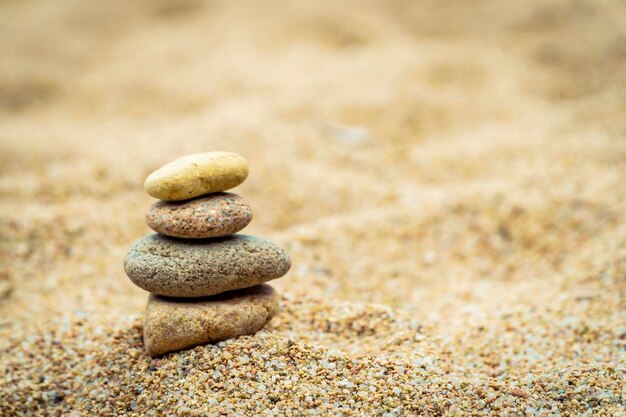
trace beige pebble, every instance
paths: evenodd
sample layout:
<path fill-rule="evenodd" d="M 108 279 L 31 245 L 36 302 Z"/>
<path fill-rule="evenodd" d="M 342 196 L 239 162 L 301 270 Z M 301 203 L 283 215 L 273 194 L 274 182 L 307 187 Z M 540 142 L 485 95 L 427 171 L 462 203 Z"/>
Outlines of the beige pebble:
<path fill-rule="evenodd" d="M 144 345 L 149 355 L 153 357 L 203 344 L 220 341 L 243 335 L 253 334 L 263 328 L 277 311 L 279 296 L 271 286 L 265 284 L 246 289 L 230 292 L 203 299 L 185 300 L 167 298 L 151 294 L 148 303 L 145 315 L 143 331 Z"/>
<path fill-rule="evenodd" d="M 147 193 L 156 198 L 167 201 L 180 201 L 206 194 L 224 191 L 240 185 L 248 176 L 249 169 L 247 160 L 237 153 L 216 151 L 189 155 L 175 160 L 163 166 L 149 175 L 146 180 L 144 186 Z"/>

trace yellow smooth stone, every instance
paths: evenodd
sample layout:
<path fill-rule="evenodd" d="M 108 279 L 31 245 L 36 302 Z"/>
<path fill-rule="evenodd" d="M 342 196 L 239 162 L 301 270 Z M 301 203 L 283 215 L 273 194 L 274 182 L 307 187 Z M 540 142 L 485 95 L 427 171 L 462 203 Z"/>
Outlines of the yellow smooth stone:
<path fill-rule="evenodd" d="M 147 193 L 153 197 L 166 201 L 180 201 L 206 194 L 224 191 L 240 185 L 248 176 L 249 168 L 247 160 L 239 154 L 228 152 L 216 151 L 189 155 L 175 160 L 163 166 L 149 175 L 146 180 L 144 186 Z"/>

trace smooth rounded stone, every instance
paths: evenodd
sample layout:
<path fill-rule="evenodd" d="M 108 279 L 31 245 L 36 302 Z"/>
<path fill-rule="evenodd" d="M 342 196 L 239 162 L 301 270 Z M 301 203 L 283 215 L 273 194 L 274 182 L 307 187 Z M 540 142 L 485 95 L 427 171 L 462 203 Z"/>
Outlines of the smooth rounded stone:
<path fill-rule="evenodd" d="M 149 227 L 159 233 L 169 236 L 181 238 L 205 238 L 226 236 L 234 234 L 246 227 L 252 219 L 253 215 L 250 207 L 240 196 L 230 193 L 217 193 L 182 202 L 171 202 L 159 201 L 152 205 L 146 216 L 146 221 Z"/>
<path fill-rule="evenodd" d="M 250 288 L 221 294 L 217 296 L 185 300 L 168 298 L 151 294 L 148 302 L 144 320 L 143 337 L 146 350 L 150 356 L 155 357 L 168 353 L 208 343 L 221 341 L 243 335 L 251 335 L 262 329 L 270 320 L 278 309 L 279 296 L 274 289 L 266 284 Z"/>
<path fill-rule="evenodd" d="M 147 193 L 156 198 L 167 201 L 180 201 L 206 194 L 224 191 L 237 186 L 243 182 L 248 175 L 249 169 L 247 160 L 237 153 L 219 151 L 194 154 L 177 159 L 163 166 L 149 175 L 146 180 L 144 186 Z"/>
<path fill-rule="evenodd" d="M 152 234 L 143 237 L 134 243 L 126 257 L 124 266 L 127 274 L 133 283 L 145 290 L 155 294 L 173 297 L 203 297 L 243 288 L 251 287 L 284 275 L 290 269 L 290 257 L 284 250 L 268 240 L 246 235 L 235 235 L 211 239 L 182 240 L 157 234 Z"/>

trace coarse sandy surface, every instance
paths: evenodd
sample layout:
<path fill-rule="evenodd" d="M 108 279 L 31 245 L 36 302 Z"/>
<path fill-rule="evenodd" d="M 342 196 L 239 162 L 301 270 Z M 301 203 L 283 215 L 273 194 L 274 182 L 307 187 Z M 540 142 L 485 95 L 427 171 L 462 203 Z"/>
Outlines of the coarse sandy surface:
<path fill-rule="evenodd" d="M 0 5 L 0 415 L 370 415 L 624 415 L 626 394 L 626 4 L 622 0 L 424 1 L 81 1 L 5 0 Z M 149 231 L 142 216 L 153 201 L 141 188 L 146 175 L 164 163 L 187 153 L 224 149 L 244 154 L 251 166 L 250 178 L 235 190 L 251 204 L 256 215 L 245 232 L 272 239 L 290 251 L 294 267 L 273 285 L 282 295 L 279 315 L 260 333 L 151 360 L 143 351 L 140 326 L 148 294 L 131 285 L 121 263 L 131 242 Z"/>

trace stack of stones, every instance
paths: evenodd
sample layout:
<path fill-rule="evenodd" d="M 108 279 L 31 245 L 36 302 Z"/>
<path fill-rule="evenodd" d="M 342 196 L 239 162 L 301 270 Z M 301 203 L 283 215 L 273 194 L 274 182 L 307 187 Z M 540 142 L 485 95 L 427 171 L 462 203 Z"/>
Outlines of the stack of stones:
<path fill-rule="evenodd" d="M 239 195 L 223 192 L 242 183 L 248 175 L 248 163 L 241 155 L 227 152 L 210 152 L 187 156 L 168 163 L 148 176 L 144 186 L 148 194 L 161 200 L 152 206 L 146 216 L 147 224 L 158 233 L 145 236 L 133 244 L 125 260 L 125 270 L 131 281 L 151 294 L 148 301 L 143 330 L 144 343 L 147 351 L 153 358 L 166 353 L 257 332 L 272 318 L 278 308 L 278 294 L 264 282 L 283 276 L 290 267 L 290 259 L 285 251 L 268 240 L 236 233 L 248 225 L 252 218 L 251 208 Z"/>

